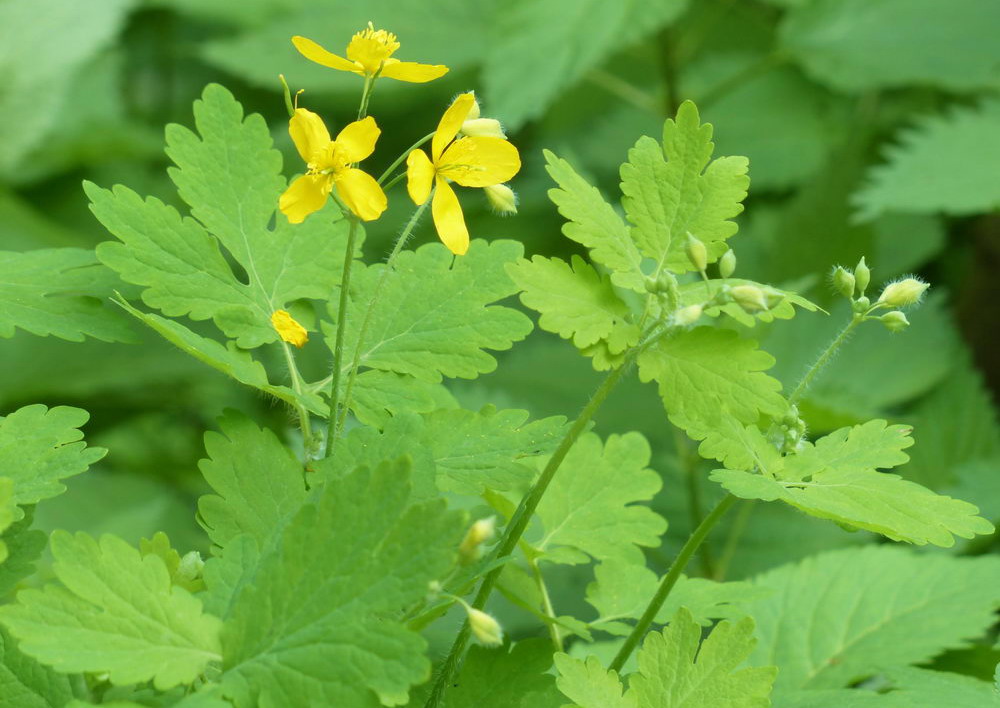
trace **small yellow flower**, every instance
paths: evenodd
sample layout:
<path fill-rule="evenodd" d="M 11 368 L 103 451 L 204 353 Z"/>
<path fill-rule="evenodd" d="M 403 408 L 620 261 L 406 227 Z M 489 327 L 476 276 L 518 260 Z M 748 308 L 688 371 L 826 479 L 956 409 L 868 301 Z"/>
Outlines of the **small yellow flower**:
<path fill-rule="evenodd" d="M 464 137 L 455 139 L 476 102 L 472 92 L 460 95 L 445 112 L 432 139 L 431 158 L 422 150 L 412 150 L 407 159 L 408 194 L 417 205 L 425 204 L 434 187 L 432 211 L 434 221 L 440 240 L 457 256 L 466 253 L 469 245 L 469 236 L 460 204 L 450 181 L 468 187 L 484 188 L 506 182 L 518 172 L 521 164 L 517 149 L 506 140 L 495 137 Z"/>
<path fill-rule="evenodd" d="M 278 333 L 282 340 L 300 348 L 306 344 L 308 340 L 308 334 L 305 328 L 293 318 L 289 312 L 285 310 L 276 310 L 271 317 L 271 322 L 273 326 Z"/>
<path fill-rule="evenodd" d="M 430 65 L 413 62 L 403 62 L 391 57 L 400 45 L 395 35 L 384 30 L 375 30 L 370 21 L 367 28 L 355 34 L 346 49 L 346 59 L 330 52 L 312 40 L 299 36 L 293 36 L 292 41 L 297 50 L 308 59 L 314 62 L 333 69 L 355 73 L 368 78 L 376 76 L 390 78 L 406 82 L 419 83 L 429 82 L 446 74 L 449 69 L 442 65 Z"/>
<path fill-rule="evenodd" d="M 377 219 L 387 207 L 386 195 L 373 177 L 351 165 L 369 157 L 381 132 L 372 117 L 348 124 L 333 141 L 324 123 L 318 115 L 306 109 L 297 108 L 289 122 L 289 132 L 300 155 L 307 164 L 307 173 L 292 182 L 280 198 L 279 207 L 291 223 L 300 223 L 310 214 L 322 208 L 335 186 L 339 197 L 355 215 L 366 221 Z"/>

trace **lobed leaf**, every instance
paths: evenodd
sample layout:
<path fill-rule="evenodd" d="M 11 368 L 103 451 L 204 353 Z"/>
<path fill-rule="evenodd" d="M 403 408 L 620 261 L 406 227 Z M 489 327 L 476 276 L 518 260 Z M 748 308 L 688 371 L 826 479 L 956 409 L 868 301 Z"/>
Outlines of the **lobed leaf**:
<path fill-rule="evenodd" d="M 66 705 L 73 697 L 74 693 L 69 677 L 58 673 L 27 656 L 19 651 L 16 643 L 4 629 L 0 626 L 0 708 L 49 708 Z"/>

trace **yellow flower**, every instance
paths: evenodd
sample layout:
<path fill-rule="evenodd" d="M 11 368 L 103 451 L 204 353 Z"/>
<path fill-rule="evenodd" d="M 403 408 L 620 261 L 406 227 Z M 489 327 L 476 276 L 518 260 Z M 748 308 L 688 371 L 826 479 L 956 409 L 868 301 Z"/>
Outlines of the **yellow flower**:
<path fill-rule="evenodd" d="M 504 139 L 493 137 L 464 137 L 455 139 L 476 102 L 472 92 L 460 95 L 445 112 L 432 139 L 431 158 L 422 150 L 412 150 L 407 159 L 408 194 L 417 205 L 425 204 L 434 186 L 432 209 L 434 222 L 440 239 L 454 254 L 461 255 L 467 252 L 469 236 L 460 204 L 450 181 L 463 186 L 482 188 L 500 184 L 512 178 L 520 168 L 520 159 L 517 149 Z"/>
<path fill-rule="evenodd" d="M 300 155 L 307 164 L 307 173 L 291 183 L 279 200 L 279 207 L 292 223 L 300 223 L 310 214 L 322 208 L 334 186 L 339 197 L 355 215 L 366 221 L 377 219 L 387 207 L 386 196 L 374 178 L 352 165 L 366 158 L 372 153 L 380 131 L 372 117 L 348 124 L 333 141 L 324 123 L 318 115 L 306 109 L 297 108 L 289 122 L 289 132 Z"/>
<path fill-rule="evenodd" d="M 449 69 L 442 65 L 430 65 L 413 62 L 403 62 L 391 57 L 400 45 L 395 35 L 384 30 L 375 30 L 370 21 L 367 28 L 355 34 L 346 49 L 346 59 L 330 52 L 312 40 L 299 36 L 293 36 L 292 41 L 298 51 L 309 60 L 336 70 L 352 72 L 368 78 L 375 77 L 385 77 L 407 82 L 420 83 L 428 82 L 444 75 Z"/>
<path fill-rule="evenodd" d="M 276 310 L 271 317 L 271 322 L 273 326 L 278 333 L 282 340 L 300 348 L 308 341 L 308 334 L 305 328 L 293 318 L 289 312 L 285 310 Z"/>

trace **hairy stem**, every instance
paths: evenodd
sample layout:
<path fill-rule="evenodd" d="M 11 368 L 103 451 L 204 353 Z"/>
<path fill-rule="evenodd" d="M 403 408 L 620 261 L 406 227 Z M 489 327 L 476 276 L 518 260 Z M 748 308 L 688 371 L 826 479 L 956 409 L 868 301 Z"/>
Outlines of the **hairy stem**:
<path fill-rule="evenodd" d="M 864 315 L 854 314 L 851 320 L 812 365 L 802 378 L 789 397 L 788 401 L 790 405 L 794 405 L 801 399 L 816 376 L 829 362 L 851 333 L 864 319 Z"/>
<path fill-rule="evenodd" d="M 380 176 L 377 181 L 381 185 L 391 174 L 397 168 L 406 160 L 411 152 L 417 149 L 433 137 L 434 132 L 426 135 L 416 142 L 402 153 Z"/>
<path fill-rule="evenodd" d="M 546 623 L 548 626 L 551 639 L 556 652 L 562 652 L 564 648 L 562 637 L 558 624 L 555 622 L 556 617 L 553 605 L 539 564 L 536 559 L 531 558 L 528 562 L 536 583 L 538 589 L 542 598 L 542 608 L 545 616 L 551 621 Z"/>
<path fill-rule="evenodd" d="M 303 445 L 307 464 L 313 447 L 313 440 L 310 415 L 309 411 L 301 401 L 304 383 L 299 371 L 292 350 L 287 342 L 281 341 L 282 346 L 292 383 L 292 388 L 296 395 L 295 409 L 299 418 L 299 423 L 303 437 Z"/>
<path fill-rule="evenodd" d="M 696 528 L 702 521 L 704 516 L 698 474 L 697 456 L 693 455 L 689 448 L 688 439 L 679 428 L 673 426 L 678 459 L 684 474 L 688 494 L 689 510 L 691 521 L 691 528 Z M 700 558 L 703 573 L 708 577 L 712 577 L 714 570 L 714 564 L 709 550 L 707 546 L 701 549 Z"/>
<path fill-rule="evenodd" d="M 714 527 L 738 499 L 728 493 L 703 520 L 687 540 L 675 559 L 643 614 L 608 668 L 620 672 L 626 661 L 645 635 L 691 558 Z"/>
<path fill-rule="evenodd" d="M 325 456 L 329 457 L 332 451 L 337 428 L 337 423 L 340 404 L 340 380 L 343 363 L 343 348 L 346 328 L 350 281 L 358 226 L 358 218 L 352 215 L 348 215 L 350 224 L 343 268 L 343 272 L 340 290 L 335 341 L 333 366 L 331 371 L 330 404 Z"/>

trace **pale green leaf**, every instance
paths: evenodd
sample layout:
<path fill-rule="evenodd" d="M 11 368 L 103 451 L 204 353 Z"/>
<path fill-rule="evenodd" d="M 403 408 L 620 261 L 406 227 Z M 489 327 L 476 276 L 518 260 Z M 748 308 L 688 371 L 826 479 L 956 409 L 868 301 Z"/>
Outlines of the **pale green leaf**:
<path fill-rule="evenodd" d="M 333 203 L 298 226 L 275 214 L 279 197 L 285 187 L 280 153 L 273 149 L 270 133 L 262 117 L 256 114 L 244 118 L 242 107 L 225 88 L 211 83 L 194 106 L 199 136 L 176 124 L 167 128 L 168 154 L 178 166 L 169 171 L 193 217 L 186 217 L 154 197 L 144 199 L 121 185 L 110 191 L 85 183 L 93 213 L 120 242 L 106 242 L 98 246 L 98 256 L 128 282 L 144 286 L 143 301 L 169 317 L 186 315 L 195 320 L 212 319 L 223 332 L 247 349 L 279 339 L 270 319 L 273 312 L 300 298 L 327 299 L 339 281 L 348 227 Z M 247 282 L 240 281 L 226 257 L 226 252 L 245 271 Z"/>
<path fill-rule="evenodd" d="M 996 86 L 1000 81 L 1000 53 L 992 30 L 1000 20 L 1000 5 L 976 0 L 950 0 L 946 4 L 935 0 L 814 0 L 798 4 L 786 17 L 780 29 L 782 43 L 813 77 L 837 89 L 856 92 L 872 89 L 916 85 L 963 91 Z M 891 32 L 894 41 L 886 42 L 886 31 Z"/>
<path fill-rule="evenodd" d="M 9 528 L 15 521 L 18 515 L 18 508 L 14 500 L 14 487 L 13 480 L 7 477 L 0 477 L 0 565 L 8 559 L 9 551 L 5 537 Z"/>
<path fill-rule="evenodd" d="M 886 676 L 894 683 L 894 690 L 887 696 L 897 701 L 900 708 L 940 708 L 944 706 L 948 708 L 1000 708 L 1000 694 L 992 683 L 960 674 L 909 667 L 894 667 L 887 671 Z"/>
<path fill-rule="evenodd" d="M 767 473 L 781 469 L 784 463 L 779 451 L 756 425 L 743 425 L 731 417 L 721 421 L 699 445 L 699 454 L 706 459 L 715 459 L 723 463 L 727 468 L 737 470 L 748 470 L 757 469 Z"/>
<path fill-rule="evenodd" d="M 994 176 L 1000 169 L 1000 101 L 985 101 L 977 107 L 957 107 L 943 115 L 922 117 L 915 125 L 898 132 L 894 144 L 884 150 L 884 162 L 869 169 L 865 185 L 853 199 L 860 218 L 867 220 L 889 212 L 901 212 L 925 214 L 943 213 L 957 217 L 992 211 L 1000 205 L 1000 185 Z"/>
<path fill-rule="evenodd" d="M 548 640 L 534 639 L 517 642 L 513 647 L 489 648 L 478 646 L 471 647 L 456 681 L 456 686 L 448 691 L 442 705 L 446 708 L 560 708 L 563 704 L 555 688 L 555 681 L 552 675 L 547 673 L 552 664 L 552 648 Z"/>
<path fill-rule="evenodd" d="M 754 584 L 774 590 L 774 594 L 754 602 L 750 607 L 760 642 L 751 658 L 754 665 L 780 665 L 777 687 L 782 690 L 844 688 L 887 667 L 924 662 L 947 649 L 964 647 L 993 624 L 993 613 L 1000 600 L 1000 559 L 989 557 L 970 559 L 920 553 L 894 546 L 872 546 L 824 553 L 755 577 Z"/>
<path fill-rule="evenodd" d="M 531 541 L 552 563 L 583 563 L 590 556 L 600 560 L 619 557 L 635 558 L 638 546 L 658 546 L 660 536 L 666 529 L 666 522 L 648 507 L 638 503 L 651 499 L 661 487 L 660 477 L 647 466 L 650 460 L 650 446 L 641 434 L 633 432 L 623 435 L 610 435 L 604 444 L 596 434 L 584 434 L 573 446 L 538 506 L 537 513 L 543 528 L 541 536 Z"/>
<path fill-rule="evenodd" d="M 642 381 L 656 380 L 670 420 L 696 440 L 703 439 L 730 417 L 746 425 L 756 423 L 762 414 L 774 417 L 783 414 L 787 405 L 780 394 L 781 384 L 763 372 L 773 365 L 774 359 L 767 353 L 758 349 L 754 341 L 742 339 L 733 331 L 700 327 L 663 338 L 639 356 L 639 374 Z"/>
<path fill-rule="evenodd" d="M 6 631 L 0 628 L 0 708 L 60 708 L 74 697 L 69 677 L 57 673 L 51 669 L 38 663 L 18 650 L 15 642 Z"/>
<path fill-rule="evenodd" d="M 560 653 L 555 655 L 555 665 L 559 675 L 556 681 L 559 690 L 579 708 L 636 708 L 636 698 L 634 694 L 625 696 L 618 674 L 614 671 L 605 669 L 596 657 L 590 656 L 584 661 Z"/>
<path fill-rule="evenodd" d="M 807 690 L 782 693 L 776 698 L 773 704 L 774 708 L 913 708 L 904 698 L 900 698 L 898 693 L 881 694 L 871 690 L 857 689 L 829 689 L 827 690 Z"/>
<path fill-rule="evenodd" d="M 675 272 L 684 272 L 695 269 L 684 252 L 688 232 L 706 244 L 710 263 L 723 254 L 727 248 L 725 241 L 737 232 L 737 224 L 730 220 L 741 213 L 749 184 L 747 159 L 743 157 L 721 157 L 711 161 L 713 149 L 711 124 L 701 124 L 697 108 L 689 101 L 680 106 L 675 120 L 668 120 L 664 125 L 662 146 L 651 137 L 642 137 L 629 152 L 629 161 L 621 167 L 623 202 L 629 220 L 633 225 L 631 235 L 643 255 L 654 260 L 656 273 L 665 268 Z"/>
<path fill-rule="evenodd" d="M 567 161 L 546 150 L 547 171 L 560 188 L 547 191 L 549 198 L 568 222 L 561 228 L 566 237 L 587 247 L 594 262 L 603 265 L 611 271 L 611 279 L 615 284 L 641 293 L 645 292 L 644 283 L 645 277 L 641 268 L 642 257 L 632 240 L 627 226 L 614 208 L 603 199 L 600 192 L 577 173 Z"/>
<path fill-rule="evenodd" d="M 104 535 L 99 542 L 87 535 L 58 531 L 52 534 L 50 545 L 55 562 L 53 569 L 61 585 L 51 584 L 40 590 L 30 589 L 18 593 L 17 604 L 0 607 L 0 620 L 19 641 L 22 652 L 62 672 L 107 672 L 114 684 L 128 684 L 152 680 L 158 690 L 193 682 L 211 662 L 221 660 L 219 638 L 220 620 L 203 613 L 201 602 L 181 588 L 171 585 L 169 573 L 161 558 L 153 555 L 142 557 L 137 550 L 114 536 Z"/>
<path fill-rule="evenodd" d="M 0 251 L 0 337 L 12 337 L 18 328 L 39 336 L 54 336 L 71 341 L 81 341 L 87 336 L 106 341 L 124 341 L 132 338 L 125 322 L 101 301 L 110 296 L 117 279 L 112 272 L 99 264 L 92 251 L 73 248 L 35 250 L 23 253 Z"/>
<path fill-rule="evenodd" d="M 411 504 L 408 463 L 383 464 L 371 471 L 364 467 L 341 479 L 328 482 L 316 505 L 306 504 L 285 529 L 279 548 L 261 563 L 255 582 L 241 591 L 223 632 L 225 660 L 222 684 L 238 706 L 342 704 L 361 707 L 404 703 L 410 686 L 430 678 L 430 663 L 424 655 L 425 640 L 396 621 L 397 613 L 425 596 L 429 581 L 443 577 L 451 567 L 465 524 L 461 514 L 446 511 L 443 500 Z"/>
<path fill-rule="evenodd" d="M 520 298 L 524 305 L 540 312 L 539 327 L 571 341 L 577 348 L 584 349 L 603 341 L 611 354 L 619 354 L 638 342 L 640 334 L 639 326 L 629 321 L 631 313 L 627 304 L 618 297 L 609 277 L 600 274 L 580 257 L 573 255 L 571 265 L 558 258 L 549 259 L 539 256 L 509 265 L 507 271 L 522 292 Z"/>

